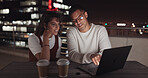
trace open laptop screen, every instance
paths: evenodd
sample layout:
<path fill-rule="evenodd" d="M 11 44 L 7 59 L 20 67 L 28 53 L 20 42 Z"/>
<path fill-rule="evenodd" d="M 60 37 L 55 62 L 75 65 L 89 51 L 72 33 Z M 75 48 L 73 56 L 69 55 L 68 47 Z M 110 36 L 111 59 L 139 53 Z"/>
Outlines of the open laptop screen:
<path fill-rule="evenodd" d="M 123 68 L 123 67 L 125 63 L 127 58 L 132 46 L 130 45 L 131 46 L 126 46 L 114 48 L 104 50 L 103 53 L 102 57 L 101 58 L 99 66 L 93 64 L 93 63 L 85 65 L 80 65 L 79 68 L 87 72 L 92 75 L 98 75 L 113 71 L 119 69 Z"/>

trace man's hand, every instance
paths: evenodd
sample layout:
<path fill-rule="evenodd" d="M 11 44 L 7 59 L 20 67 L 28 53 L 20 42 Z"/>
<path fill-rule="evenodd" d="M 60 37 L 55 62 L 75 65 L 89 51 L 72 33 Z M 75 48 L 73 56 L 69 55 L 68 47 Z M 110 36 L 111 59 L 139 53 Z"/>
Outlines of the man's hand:
<path fill-rule="evenodd" d="M 90 57 L 93 62 L 95 65 L 99 65 L 100 59 L 101 59 L 101 55 L 99 54 L 92 54 Z"/>

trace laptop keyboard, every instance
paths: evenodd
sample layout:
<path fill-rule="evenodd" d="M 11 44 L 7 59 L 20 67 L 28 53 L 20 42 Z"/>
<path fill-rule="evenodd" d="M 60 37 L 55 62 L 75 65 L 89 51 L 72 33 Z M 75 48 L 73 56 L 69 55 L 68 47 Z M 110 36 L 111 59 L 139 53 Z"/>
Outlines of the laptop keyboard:
<path fill-rule="evenodd" d="M 96 73 L 98 66 L 94 64 L 91 64 L 87 65 L 82 65 L 78 68 L 85 70 L 83 71 L 88 71 L 94 73 Z"/>
<path fill-rule="evenodd" d="M 91 68 L 87 70 L 91 72 L 94 73 L 97 71 L 97 68 Z"/>

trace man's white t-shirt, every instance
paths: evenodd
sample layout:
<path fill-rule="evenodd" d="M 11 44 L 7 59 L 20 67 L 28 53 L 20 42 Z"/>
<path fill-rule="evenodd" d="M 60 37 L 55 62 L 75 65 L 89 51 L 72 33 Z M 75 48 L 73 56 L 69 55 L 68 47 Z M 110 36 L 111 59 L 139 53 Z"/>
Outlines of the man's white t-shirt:
<path fill-rule="evenodd" d="M 108 34 L 105 27 L 104 26 L 91 24 L 91 28 L 86 32 L 84 33 L 79 31 L 78 28 L 74 27 L 70 27 L 67 31 L 67 40 L 69 55 L 70 60 L 71 60 L 75 62 L 83 64 L 86 63 L 90 63 L 93 61 L 90 58 L 91 55 L 95 53 L 99 53 L 99 51 L 101 55 L 103 53 L 101 52 L 105 49 L 111 48 L 110 39 L 109 41 Z"/>

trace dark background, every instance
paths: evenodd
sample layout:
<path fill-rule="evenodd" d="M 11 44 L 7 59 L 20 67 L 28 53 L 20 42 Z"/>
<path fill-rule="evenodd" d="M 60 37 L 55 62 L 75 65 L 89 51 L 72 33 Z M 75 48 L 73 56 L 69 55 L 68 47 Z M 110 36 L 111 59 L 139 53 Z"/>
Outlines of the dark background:
<path fill-rule="evenodd" d="M 148 1 L 146 0 L 117 0 L 119 1 L 115 0 L 64 0 L 64 4 L 72 5 L 77 4 L 78 4 L 87 9 L 89 14 L 89 20 L 94 22 L 98 21 L 115 22 L 148 22 Z"/>

